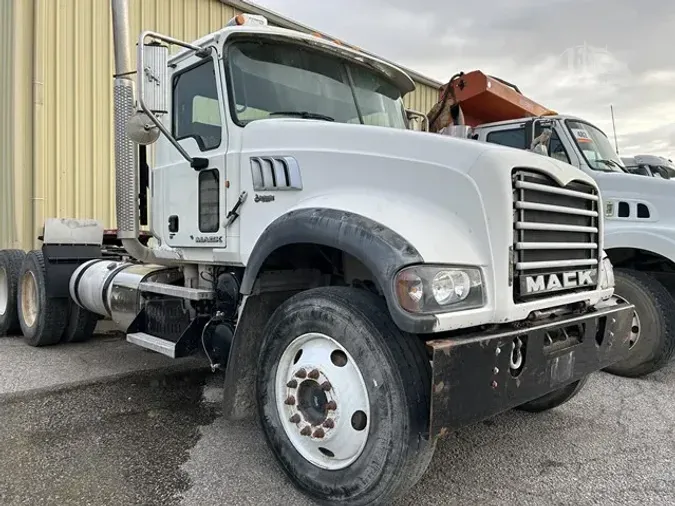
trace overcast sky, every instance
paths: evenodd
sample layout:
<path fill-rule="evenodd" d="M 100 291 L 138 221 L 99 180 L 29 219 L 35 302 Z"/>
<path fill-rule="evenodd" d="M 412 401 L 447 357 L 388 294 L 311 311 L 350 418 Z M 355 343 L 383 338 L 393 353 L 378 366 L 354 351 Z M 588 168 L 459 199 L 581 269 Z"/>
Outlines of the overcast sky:
<path fill-rule="evenodd" d="M 670 0 L 483 0 L 479 1 L 413 0 L 253 0 L 257 4 L 391 60 L 444 83 L 456 72 L 478 69 L 516 84 L 524 94 L 558 112 L 578 115 L 594 123 L 612 138 L 610 103 L 614 108 L 620 155 L 647 154 L 675 157 L 675 58 L 673 30 L 675 26 L 675 8 Z"/>

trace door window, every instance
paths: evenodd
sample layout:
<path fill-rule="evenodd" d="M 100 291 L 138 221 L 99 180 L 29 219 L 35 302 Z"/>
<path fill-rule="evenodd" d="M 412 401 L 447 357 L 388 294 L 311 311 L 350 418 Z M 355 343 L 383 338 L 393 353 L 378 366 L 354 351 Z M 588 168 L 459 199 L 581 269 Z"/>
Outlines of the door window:
<path fill-rule="evenodd" d="M 214 62 L 210 57 L 203 61 L 176 74 L 173 79 L 172 133 L 177 140 L 194 137 L 201 151 L 206 151 L 220 147 L 222 135 L 222 122 L 215 73 Z"/>

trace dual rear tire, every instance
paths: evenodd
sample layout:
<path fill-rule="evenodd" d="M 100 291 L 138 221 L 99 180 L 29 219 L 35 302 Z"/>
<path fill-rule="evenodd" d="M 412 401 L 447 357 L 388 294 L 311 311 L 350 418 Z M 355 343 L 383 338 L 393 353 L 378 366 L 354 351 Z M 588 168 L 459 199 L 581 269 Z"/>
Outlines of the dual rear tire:
<path fill-rule="evenodd" d="M 19 250 L 2 250 L 0 254 L 0 335 L 15 335 L 22 334 L 27 344 L 37 347 L 47 346 L 65 342 L 78 342 L 87 340 L 92 336 L 98 320 L 98 316 L 80 307 L 69 298 L 52 298 L 47 295 L 45 261 L 42 251 L 36 250 L 26 253 Z"/>

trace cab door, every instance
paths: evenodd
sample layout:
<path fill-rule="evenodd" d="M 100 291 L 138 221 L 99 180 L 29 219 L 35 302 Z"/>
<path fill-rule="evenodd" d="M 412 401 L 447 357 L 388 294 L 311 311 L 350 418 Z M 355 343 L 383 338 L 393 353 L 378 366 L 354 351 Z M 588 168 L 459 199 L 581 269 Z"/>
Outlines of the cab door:
<path fill-rule="evenodd" d="M 193 56 L 176 65 L 171 82 L 172 96 L 169 114 L 172 135 L 191 157 L 208 160 L 206 168 L 194 168 L 167 139 L 158 145 L 157 167 L 152 174 L 162 195 L 155 195 L 154 199 L 161 198 L 161 203 L 152 209 L 161 209 L 159 221 L 153 218 L 153 229 L 169 246 L 181 248 L 224 248 L 226 244 L 226 235 L 221 217 L 226 206 L 225 182 L 227 178 L 226 156 L 227 148 L 226 122 L 224 118 L 223 93 L 220 68 L 215 56 L 201 57 Z"/>

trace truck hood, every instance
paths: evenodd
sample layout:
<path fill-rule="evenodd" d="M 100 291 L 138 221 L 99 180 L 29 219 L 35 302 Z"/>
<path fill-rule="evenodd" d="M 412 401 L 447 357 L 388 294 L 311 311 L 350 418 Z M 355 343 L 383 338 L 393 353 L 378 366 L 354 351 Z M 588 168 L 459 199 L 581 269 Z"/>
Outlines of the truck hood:
<path fill-rule="evenodd" d="M 476 163 L 483 157 L 496 161 L 507 171 L 515 167 L 526 167 L 545 171 L 563 186 L 573 180 L 582 181 L 596 187 L 594 180 L 582 171 L 568 164 L 534 153 L 504 146 L 432 133 L 364 125 L 353 125 L 315 120 L 287 118 L 252 121 L 245 128 L 245 138 L 266 138 L 266 149 L 289 149 L 298 150 L 317 149 L 340 152 L 347 152 L 409 160 L 444 166 L 471 176 L 471 171 L 485 165 Z M 244 145 L 242 150 L 247 151 L 248 146 Z"/>

